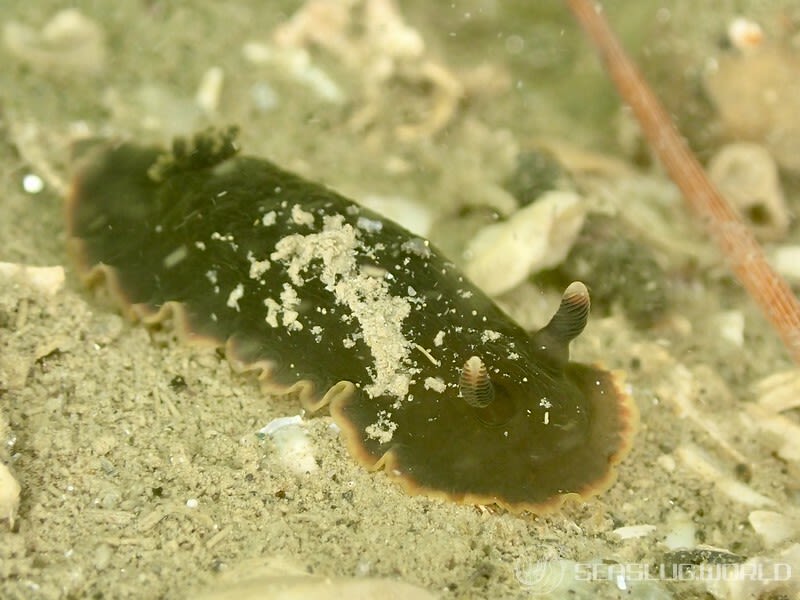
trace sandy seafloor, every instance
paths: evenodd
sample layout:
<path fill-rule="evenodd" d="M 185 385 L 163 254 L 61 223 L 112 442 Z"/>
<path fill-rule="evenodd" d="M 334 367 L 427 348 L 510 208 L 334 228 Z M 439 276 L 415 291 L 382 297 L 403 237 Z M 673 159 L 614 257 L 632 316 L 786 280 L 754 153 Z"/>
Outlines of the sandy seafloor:
<path fill-rule="evenodd" d="M 754 422 L 747 408 L 758 402 L 765 378 L 785 371 L 779 386 L 789 396 L 800 393 L 796 372 L 763 318 L 731 278 L 700 230 L 689 225 L 685 244 L 701 247 L 704 261 L 664 258 L 674 298 L 656 327 L 636 328 L 619 307 L 597 312 L 573 347 L 573 357 L 624 371 L 641 413 L 641 429 L 612 489 L 587 503 L 569 503 L 558 513 L 541 517 L 407 496 L 382 473 L 367 473 L 348 456 L 325 414 L 304 420 L 318 468 L 307 476 L 295 472 L 272 438 L 256 435 L 266 423 L 301 409 L 293 399 L 264 397 L 251 377 L 236 376 L 219 354 L 183 347 L 170 334 L 127 322 L 108 303 L 83 289 L 66 257 L 62 199 L 53 185 L 67 177 L 67 141 L 78 130 L 157 142 L 211 124 L 239 123 L 244 147 L 356 198 L 373 195 L 409 198 L 428 204 L 434 216 L 455 210 L 497 187 L 504 163 L 498 157 L 543 136 L 601 155 L 624 157 L 614 141 L 615 96 L 560 2 L 534 10 L 477 0 L 466 2 L 402 2 L 402 15 L 426 42 L 425 56 L 462 75 L 482 63 L 488 71 L 470 76 L 498 89 L 468 95 L 441 131 L 398 140 L 397 125 L 422 120 L 432 101 L 431 84 L 400 76 L 384 87 L 359 128 L 352 121 L 368 103 L 359 72 L 342 64 L 330 50 L 312 49 L 312 62 L 340 83 L 343 103 L 326 102 L 275 64 L 249 63 L 241 53 L 245 41 L 270 42 L 272 31 L 300 7 L 300 2 L 72 2 L 105 33 L 106 63 L 99 75 L 57 64 L 49 68 L 2 49 L 0 77 L 0 261 L 36 266 L 64 266 L 67 281 L 53 293 L 41 291 L 21 277 L 3 278 L 0 289 L 0 461 L 9 466 L 22 488 L 14 525 L 0 519 L 0 598 L 185 598 L 216 588 L 248 598 L 235 584 L 255 579 L 262 598 L 277 597 L 275 573 L 341 578 L 377 578 L 413 584 L 440 598 L 645 598 L 738 597 L 797 598 L 798 463 L 782 438 Z M 716 3 L 707 16 L 675 3 L 632 3 L 637 9 L 610 13 L 635 49 L 649 39 L 651 63 L 667 73 L 671 58 L 713 49 L 734 13 L 729 3 Z M 638 580 L 634 565 L 663 565 L 665 552 L 705 545 L 766 564 L 772 558 L 795 567 L 791 581 L 750 583 Z M 558 289 L 526 284 L 500 300 L 525 327 L 539 328 L 557 304 Z M 63 6 L 61 2 L 6 0 L 0 19 L 39 28 Z M 193 100 L 202 75 L 214 65 L 226 73 L 216 110 L 204 114 Z M 636 182 L 676 195 L 656 167 L 645 165 L 627 189 L 636 203 Z M 22 177 L 49 167 L 55 176 L 40 194 L 25 193 Z M 631 565 L 627 580 L 606 581 L 607 565 Z M 659 10 L 671 10 L 670 36 L 658 37 Z M 753 528 L 758 516 L 778 522 L 769 535 Z M 603 565 L 590 582 L 575 579 L 588 564 Z M 689 223 L 679 201 L 670 219 Z M 798 413 L 781 413 L 796 428 Z"/>

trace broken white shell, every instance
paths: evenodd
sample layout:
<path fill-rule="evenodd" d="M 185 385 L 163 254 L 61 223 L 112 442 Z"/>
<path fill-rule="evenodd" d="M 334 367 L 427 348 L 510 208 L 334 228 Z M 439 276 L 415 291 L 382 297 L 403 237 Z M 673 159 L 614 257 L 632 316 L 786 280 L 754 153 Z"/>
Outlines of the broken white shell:
<path fill-rule="evenodd" d="M 512 215 L 508 220 L 485 227 L 468 243 L 464 252 L 466 274 L 489 295 L 497 296 L 514 288 L 533 273 L 556 266 L 564 260 L 582 227 L 586 213 L 586 206 L 579 195 L 567 191 L 551 191 Z"/>
<path fill-rule="evenodd" d="M 0 463 L 0 520 L 8 520 L 9 527 L 13 528 L 17 513 L 21 488 L 19 484 L 6 465 Z"/>
<path fill-rule="evenodd" d="M 304 423 L 300 415 L 277 418 L 271 421 L 258 432 L 264 435 L 268 435 L 273 441 L 277 450 L 280 462 L 288 469 L 297 474 L 303 474 L 312 473 L 318 470 L 313 447 L 310 439 L 306 432 Z"/>
<path fill-rule="evenodd" d="M 623 526 L 615 529 L 611 532 L 621 540 L 635 539 L 648 536 L 649 535 L 656 530 L 656 526 L 649 524 L 641 524 L 637 525 Z"/>
<path fill-rule="evenodd" d="M 219 581 L 211 586 L 192 592 L 190 596 L 199 600 L 256 600 L 265 598 L 287 600 L 337 600 L 341 598 L 363 599 L 376 598 L 383 600 L 434 600 L 435 595 L 419 587 L 396 580 L 365 577 L 333 577 L 310 575 L 300 566 L 287 559 L 277 557 L 247 559 L 222 574 Z"/>
<path fill-rule="evenodd" d="M 773 547 L 785 541 L 796 537 L 800 531 L 800 523 L 797 519 L 774 511 L 762 510 L 754 510 L 748 516 L 748 520 L 755 531 L 761 538 L 767 547 Z"/>
<path fill-rule="evenodd" d="M 764 145 L 782 168 L 795 172 L 800 172 L 800 119 L 798 115 L 796 100 L 800 94 L 800 79 L 796 75 L 800 66 L 800 56 L 790 44 L 761 44 L 755 51 L 720 53 L 710 62 L 704 78 L 704 87 L 711 101 L 716 108 L 722 135 L 726 138 L 756 141 Z"/>
<path fill-rule="evenodd" d="M 398 223 L 413 233 L 422 237 L 428 237 L 434 218 L 430 208 L 424 204 L 407 197 L 399 196 L 366 195 L 358 199 L 359 203 Z"/>
<path fill-rule="evenodd" d="M 759 144 L 742 142 L 725 145 L 709 162 L 709 176 L 726 198 L 731 202 L 760 238 L 772 240 L 782 238 L 787 232 L 789 224 L 789 215 L 778 175 L 777 165 L 768 151 Z"/>
<path fill-rule="evenodd" d="M 800 281 L 800 245 L 785 245 L 774 248 L 771 253 L 770 260 L 771 264 L 779 274 L 788 279 L 793 283 Z"/>
<path fill-rule="evenodd" d="M 85 16 L 75 9 L 66 9 L 56 13 L 39 32 L 26 25 L 12 21 L 5 24 L 3 34 L 5 45 L 11 53 L 28 64 L 36 68 L 65 71 L 78 74 L 97 75 L 103 70 L 106 58 L 105 32 L 99 24 Z"/>
<path fill-rule="evenodd" d="M 37 291 L 45 294 L 52 295 L 59 291 L 62 288 L 65 281 L 65 272 L 62 266 L 43 267 L 31 266 L 23 264 L 14 263 L 0 262 L 0 278 L 8 279 L 19 278 L 29 284 Z"/>

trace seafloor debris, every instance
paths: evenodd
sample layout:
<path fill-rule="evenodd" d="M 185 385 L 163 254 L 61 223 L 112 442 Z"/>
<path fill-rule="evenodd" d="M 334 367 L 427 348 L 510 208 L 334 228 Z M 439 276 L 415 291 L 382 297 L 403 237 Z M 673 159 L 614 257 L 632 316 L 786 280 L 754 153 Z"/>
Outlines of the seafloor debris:
<path fill-rule="evenodd" d="M 778 334 L 795 362 L 800 363 L 800 302 L 787 283 L 770 266 L 762 249 L 735 209 L 725 199 L 708 178 L 699 162 L 676 127 L 667 111 L 627 54 L 596 4 L 588 0 L 567 0 L 568 5 L 599 53 L 619 92 L 635 114 L 650 145 L 671 178 L 695 211 L 702 219 L 706 229 L 726 258 L 729 267 Z M 789 113 L 796 118 L 792 100 L 798 94 L 795 86 L 795 93 L 779 99 L 789 107 Z M 756 89 L 751 79 L 737 74 L 735 80 L 746 81 L 750 89 Z M 798 139 L 795 120 L 795 130 L 788 132 L 794 139 Z M 800 155 L 795 145 L 792 153 L 795 157 Z M 797 79 L 790 75 L 786 80 L 796 83 Z M 771 147 L 773 154 L 777 157 L 777 148 Z M 781 136 L 787 132 L 781 131 L 776 133 Z"/>
<path fill-rule="evenodd" d="M 755 465 L 769 470 L 769 461 L 776 461 L 792 472 L 800 460 L 798 445 L 800 431 L 789 415 L 777 415 L 779 411 L 794 411 L 800 404 L 800 371 L 795 369 L 776 373 L 755 384 L 751 390 L 754 401 L 746 402 L 740 410 L 725 382 L 717 377 L 718 388 L 710 370 L 697 367 L 705 374 L 697 375 L 673 358 L 665 349 L 649 343 L 647 350 L 637 353 L 646 356 L 649 363 L 660 362 L 659 373 L 671 372 L 671 377 L 664 379 L 655 391 L 657 399 L 673 407 L 692 433 L 690 438 L 659 458 L 658 463 L 670 472 L 687 469 L 695 475 L 699 486 L 713 488 L 712 497 L 722 499 L 729 510 L 740 511 L 761 544 L 762 550 L 756 555 L 750 550 L 748 560 L 723 548 L 711 548 L 698 545 L 699 533 L 695 515 L 672 511 L 662 543 L 673 551 L 661 563 L 684 565 L 704 587 L 719 599 L 764 597 L 763 592 L 774 592 L 777 597 L 796 597 L 798 580 L 790 574 L 800 568 L 798 546 L 784 546 L 795 540 L 800 532 L 800 513 L 789 498 L 797 491 L 791 489 L 791 475 L 780 485 L 774 485 L 770 477 L 750 475 Z M 704 405 L 701 387 L 717 402 L 735 410 L 716 411 Z M 704 539 L 715 539 L 706 532 Z"/>
<path fill-rule="evenodd" d="M 800 113 L 797 109 L 797 99 L 800 95 L 800 52 L 789 44 L 766 43 L 745 52 L 735 50 L 721 54 L 709 63 L 704 80 L 705 88 L 714 104 L 722 127 L 722 135 L 727 139 L 746 140 L 762 144 L 782 167 L 796 173 L 800 171 Z"/>
<path fill-rule="evenodd" d="M 4 42 L 8 50 L 19 59 L 36 68 L 69 75 L 81 74 L 90 75 L 98 75 L 104 70 L 106 58 L 105 34 L 101 26 L 75 9 L 66 9 L 56 13 L 39 32 L 26 25 L 12 21 L 5 24 L 3 32 Z"/>
<path fill-rule="evenodd" d="M 748 521 L 767 548 L 772 548 L 777 546 L 786 541 L 794 539 L 800 534 L 800 519 L 796 516 L 789 516 L 776 511 L 766 510 L 754 510 L 748 516 Z"/>
<path fill-rule="evenodd" d="M 764 35 L 762 28 L 758 23 L 740 15 L 734 19 L 729 23 L 727 31 L 728 39 L 732 46 L 741 51 L 746 51 L 753 50 L 759 47 L 763 41 Z"/>
<path fill-rule="evenodd" d="M 482 289 L 490 295 L 497 296 L 512 289 L 534 273 L 560 264 L 571 248 L 583 224 L 587 208 L 581 197 L 573 191 L 550 191 L 541 196 L 538 200 L 524 207 L 503 221 L 489 225 L 480 230 L 467 244 L 464 250 L 465 272 Z"/>
<path fill-rule="evenodd" d="M 692 400 L 697 397 L 696 389 L 697 382 L 690 370 L 680 363 L 675 363 L 670 380 L 664 382 L 656 389 L 659 395 L 673 404 L 679 417 L 686 419 L 692 426 L 705 434 L 712 447 L 722 451 L 734 465 L 749 465 L 752 461 L 739 450 L 733 442 L 734 434 L 741 433 L 741 426 L 735 418 L 721 419 L 704 410 Z M 675 453 L 687 467 L 707 482 L 714 484 L 717 489 L 735 502 L 754 508 L 775 508 L 779 503 L 773 498 L 768 497 L 733 476 L 703 449 L 694 444 L 687 443 L 679 447 Z M 753 417 L 757 420 L 747 426 L 767 428 L 771 423 L 759 414 Z M 766 410 L 751 402 L 745 409 L 749 415 L 755 409 Z M 743 411 L 739 416 L 745 416 Z"/>
<path fill-rule="evenodd" d="M 723 600 L 782 599 L 800 598 L 800 579 L 797 575 L 800 571 L 800 544 L 795 544 L 780 552 L 753 557 L 739 565 L 739 568 L 719 569 L 710 571 L 712 575 L 706 578 L 707 589 L 716 599 Z"/>
<path fill-rule="evenodd" d="M 571 177 L 553 153 L 544 148 L 522 151 L 517 157 L 515 169 L 505 180 L 503 185 L 517 200 L 520 206 L 525 206 L 535 201 L 543 194 L 548 191 L 558 189 L 568 189 L 572 187 Z"/>
<path fill-rule="evenodd" d="M 743 348 L 745 340 L 745 318 L 742 310 L 729 310 L 716 313 L 711 319 L 712 329 L 718 331 L 720 338 L 728 342 L 738 348 Z"/>
<path fill-rule="evenodd" d="M 723 146 L 712 158 L 708 165 L 709 177 L 732 205 L 734 205 L 760 239 L 771 240 L 782 239 L 786 234 L 790 223 L 789 211 L 785 201 L 775 161 L 765 148 L 755 143 L 739 142 Z"/>
<path fill-rule="evenodd" d="M 252 64 L 259 65 L 274 65 L 282 70 L 299 83 L 305 86 L 319 98 L 333 104 L 341 104 L 345 99 L 345 94 L 339 84 L 322 68 L 314 63 L 308 51 L 304 48 L 276 48 L 265 43 L 252 41 L 246 43 L 241 50 L 245 59 Z"/>
<path fill-rule="evenodd" d="M 794 283 L 800 282 L 800 245 L 788 244 L 773 248 L 770 254 L 770 262 L 777 272 L 790 281 Z"/>
<path fill-rule="evenodd" d="M 674 565 L 686 566 L 691 565 L 714 564 L 737 564 L 744 561 L 744 557 L 723 549 L 706 546 L 698 546 L 691 549 L 681 549 L 670 551 L 664 554 L 661 559 L 661 564 L 671 571 Z"/>
<path fill-rule="evenodd" d="M 786 411 L 791 409 L 800 408 L 800 370 L 796 369 L 777 372 L 755 383 L 752 389 L 759 405 L 766 410 L 775 413 Z"/>
<path fill-rule="evenodd" d="M 329 577 L 309 574 L 308 570 L 302 566 L 280 557 L 246 560 L 225 570 L 217 583 L 207 588 L 193 591 L 190 597 L 200 600 L 240 600 L 250 598 L 272 598 L 284 600 L 337 600 L 341 598 L 352 598 L 356 599 L 379 598 L 386 600 L 433 600 L 436 596 L 419 587 L 396 580 L 367 577 Z"/>
<path fill-rule="evenodd" d="M 778 445 L 776 452 L 783 459 L 796 463 L 800 463 L 800 425 L 794 420 L 782 415 L 770 411 L 757 403 L 746 406 L 746 414 L 743 418 L 744 425 L 762 434 L 769 434 L 775 437 Z"/>
<path fill-rule="evenodd" d="M 7 289 L 19 289 L 21 293 L 19 299 L 10 306 L 0 304 L 0 322 L 12 331 L 10 335 L 4 336 L 0 350 L 0 390 L 18 390 L 24 386 L 31 370 L 37 361 L 57 351 L 63 351 L 76 343 L 64 335 L 53 335 L 33 344 L 25 334 L 32 306 L 40 302 L 47 302 L 63 288 L 65 276 L 63 266 L 37 267 L 12 263 L 0 263 L 0 287 Z"/>
<path fill-rule="evenodd" d="M 663 546 L 670 550 L 675 550 L 691 548 L 695 547 L 697 543 L 698 525 L 692 515 L 678 507 L 671 511 L 667 515 L 662 526 L 665 533 L 662 542 Z"/>
<path fill-rule="evenodd" d="M 403 196 L 366 195 L 358 199 L 360 204 L 398 223 L 410 231 L 422 237 L 428 237 L 432 225 L 433 217 L 431 206 Z"/>
<path fill-rule="evenodd" d="M 771 498 L 757 492 L 746 484 L 727 474 L 720 465 L 698 447 L 690 444 L 686 444 L 676 449 L 676 454 L 690 470 L 703 480 L 713 485 L 720 492 L 735 502 L 751 508 L 776 507 L 778 503 Z"/>
<path fill-rule="evenodd" d="M 296 415 L 289 417 L 282 417 L 274 419 L 259 431 L 260 434 L 269 436 L 273 441 L 280 462 L 288 469 L 297 474 L 305 474 L 312 473 L 318 470 L 313 448 L 301 416 Z"/>
<path fill-rule="evenodd" d="M 649 327 L 659 320 L 670 306 L 670 284 L 667 276 L 649 247 L 622 232 L 619 221 L 605 216 L 592 214 L 588 218 L 574 246 L 559 270 L 570 280 L 576 278 L 587 282 L 591 289 L 595 306 L 608 311 L 613 304 L 619 303 L 630 320 L 639 327 Z"/>
<path fill-rule="evenodd" d="M 310 0 L 284 24 L 275 30 L 273 38 L 277 47 L 296 49 L 320 48 L 336 57 L 348 68 L 360 73 L 363 101 L 351 119 L 352 128 L 361 130 L 373 124 L 387 101 L 388 84 L 393 81 L 401 81 L 416 87 L 428 96 L 426 108 L 417 122 L 396 123 L 394 133 L 399 139 L 409 140 L 436 134 L 450 123 L 465 92 L 465 84 L 444 65 L 430 57 L 421 34 L 406 23 L 393 0 L 349 0 L 345 2 L 331 2 L 324 0 Z M 493 86 L 482 86 L 491 90 Z"/>
<path fill-rule="evenodd" d="M 67 148 L 63 138 L 40 127 L 31 121 L 10 120 L 8 127 L 8 135 L 16 150 L 33 171 L 60 195 L 67 192 L 67 184 L 63 177 L 62 170 L 53 164 L 51 151 L 55 148 Z"/>
<path fill-rule="evenodd" d="M 62 288 L 65 280 L 65 275 L 64 268 L 60 266 L 44 267 L 32 266 L 15 263 L 0 262 L 0 279 L 5 279 L 7 284 L 12 283 L 15 278 L 18 278 L 31 286 L 38 291 L 50 295 L 54 294 Z"/>
<path fill-rule="evenodd" d="M 795 370 L 790 372 L 777 373 L 757 383 L 753 389 L 757 397 L 756 401 L 747 405 L 741 419 L 745 427 L 762 435 L 770 436 L 776 447 L 777 455 L 786 460 L 800 465 L 800 424 L 788 414 L 780 414 L 798 407 L 800 396 L 800 371 Z"/>
<path fill-rule="evenodd" d="M 655 525 L 647 524 L 640 524 L 636 525 L 631 525 L 619 527 L 613 530 L 612 533 L 617 536 L 621 540 L 635 539 L 638 538 L 645 537 L 656 531 L 657 527 Z"/>
<path fill-rule="evenodd" d="M 674 186 L 662 178 L 638 174 L 625 162 L 597 153 L 574 147 L 562 141 L 540 139 L 539 144 L 546 152 L 552 153 L 567 175 L 558 179 L 571 178 L 584 196 L 593 216 L 589 220 L 589 228 L 595 220 L 602 222 L 602 214 L 613 218 L 618 222 L 612 228 L 625 236 L 639 241 L 658 255 L 659 260 L 663 259 L 665 268 L 677 269 L 688 265 L 712 265 L 718 263 L 718 258 L 706 242 L 698 237 L 696 224 L 682 209 L 682 199 Z"/>
<path fill-rule="evenodd" d="M 221 66 L 212 66 L 206 70 L 202 77 L 195 95 L 195 102 L 205 113 L 211 115 L 215 114 L 218 110 L 225 77 L 225 73 Z"/>
<path fill-rule="evenodd" d="M 19 500 L 21 488 L 16 479 L 5 464 L 0 463 L 0 521 L 4 520 L 8 522 L 9 528 L 13 529 L 19 505 Z"/>
<path fill-rule="evenodd" d="M 0 523 L 7 521 L 9 529 L 14 530 L 20 500 L 21 486 L 7 465 L 14 461 L 10 455 L 17 439 L 10 427 L 5 410 L 0 410 Z M 0 390 L 8 389 L 2 366 L 2 359 L 0 356 Z M 0 309 L 0 328 L 2 328 L 3 315 Z M 4 347 L 1 352 L 8 353 L 8 349 Z"/>
<path fill-rule="evenodd" d="M 431 144 L 421 144 L 419 148 L 419 169 L 432 169 L 437 178 L 437 206 L 442 214 L 455 214 L 468 208 L 489 207 L 505 217 L 509 216 L 519 208 L 520 202 L 502 186 L 503 179 L 514 171 L 519 149 L 515 137 L 508 129 L 496 129 L 473 117 L 465 116 L 458 125 L 449 129 L 447 143 L 448 149 L 445 163 L 434 153 L 429 154 Z"/>

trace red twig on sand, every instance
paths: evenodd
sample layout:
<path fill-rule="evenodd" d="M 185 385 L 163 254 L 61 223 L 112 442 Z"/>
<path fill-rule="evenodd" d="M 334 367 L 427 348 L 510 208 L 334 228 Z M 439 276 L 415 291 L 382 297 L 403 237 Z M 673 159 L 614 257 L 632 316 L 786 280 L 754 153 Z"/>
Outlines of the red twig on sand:
<path fill-rule="evenodd" d="M 565 0 L 599 53 L 622 98 L 633 110 L 650 145 L 690 205 L 703 219 L 707 228 L 727 258 L 735 275 L 777 331 L 795 362 L 800 364 L 800 304 L 787 283 L 770 267 L 760 246 L 738 214 L 713 185 L 673 123 L 668 114 L 624 50 L 602 14 L 602 5 L 591 0 Z"/>

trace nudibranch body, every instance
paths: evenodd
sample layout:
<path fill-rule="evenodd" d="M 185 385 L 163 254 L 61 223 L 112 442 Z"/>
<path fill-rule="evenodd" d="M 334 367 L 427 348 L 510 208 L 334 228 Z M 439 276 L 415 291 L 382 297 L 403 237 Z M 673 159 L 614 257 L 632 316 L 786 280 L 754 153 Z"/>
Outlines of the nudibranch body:
<path fill-rule="evenodd" d="M 68 204 L 69 233 L 79 268 L 87 281 L 105 280 L 124 309 L 149 323 L 171 316 L 186 339 L 222 346 L 237 370 L 257 370 L 267 391 L 296 393 L 308 410 L 328 406 L 351 454 L 367 468 L 383 467 L 409 491 L 469 503 L 495 503 L 514 511 L 543 512 L 559 505 L 569 493 L 587 497 L 606 489 L 613 479 L 613 467 L 629 449 L 637 412 L 614 374 L 568 360 L 568 344 L 585 326 L 589 305 L 588 291 L 580 282 L 570 285 L 552 322 L 533 336 L 508 317 L 429 243 L 392 222 L 326 188 L 293 175 L 264 160 L 238 155 L 232 132 L 198 134 L 191 143 L 177 140 L 170 153 L 157 148 L 97 141 L 84 144 Z"/>

